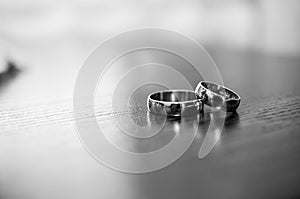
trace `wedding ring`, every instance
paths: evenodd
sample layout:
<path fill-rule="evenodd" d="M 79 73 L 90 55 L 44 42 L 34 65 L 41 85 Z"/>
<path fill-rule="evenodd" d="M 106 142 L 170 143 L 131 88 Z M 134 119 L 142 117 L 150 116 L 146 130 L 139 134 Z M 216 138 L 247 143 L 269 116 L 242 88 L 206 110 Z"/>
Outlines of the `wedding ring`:
<path fill-rule="evenodd" d="M 203 102 L 195 92 L 186 90 L 164 90 L 166 91 L 161 91 L 153 93 L 148 96 L 147 103 L 147 107 L 149 112 L 160 115 L 169 116 L 185 116 L 198 114 L 199 112 L 203 111 Z"/>
<path fill-rule="evenodd" d="M 228 88 L 218 84 L 206 81 L 201 81 L 197 86 L 195 90 L 195 91 L 200 97 L 203 101 L 203 103 L 209 106 L 227 111 L 228 112 L 235 112 L 239 105 L 241 100 L 240 96 L 236 93 Z"/>

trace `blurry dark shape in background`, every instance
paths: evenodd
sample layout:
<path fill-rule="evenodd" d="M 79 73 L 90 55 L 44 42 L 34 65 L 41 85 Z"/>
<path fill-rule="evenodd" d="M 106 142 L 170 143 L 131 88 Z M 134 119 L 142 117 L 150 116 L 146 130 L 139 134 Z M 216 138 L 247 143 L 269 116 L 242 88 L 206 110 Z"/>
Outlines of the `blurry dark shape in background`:
<path fill-rule="evenodd" d="M 4 68 L 4 69 L 0 74 L 0 90 L 2 86 L 3 86 L 18 75 L 20 71 L 20 69 L 19 69 L 14 61 L 8 60 L 5 65 Z"/>
<path fill-rule="evenodd" d="M 21 199 L 84 198 L 200 198 L 272 198 L 299 198 L 300 166 L 299 145 L 300 47 L 300 0 L 191 0 L 187 1 L 171 0 L 77 0 L 71 1 L 49 0 L 0 0 L 0 48 L 4 47 L 2 57 L 13 57 L 2 70 L 0 66 L 0 133 L 3 133 L 0 140 L 0 199 Z M 205 135 L 200 133 L 194 144 L 179 161 L 164 170 L 145 175 L 127 175 L 98 164 L 84 150 L 74 130 L 71 98 L 79 68 L 91 50 L 98 44 L 108 38 L 122 32 L 143 27 L 158 27 L 175 30 L 193 38 L 206 48 L 218 66 L 223 77 L 225 85 L 238 92 L 243 99 L 237 114 L 226 115 L 224 131 L 212 154 L 204 162 L 194 158 Z M 169 55 L 171 64 L 178 61 L 169 54 L 155 54 L 150 51 L 140 51 L 135 54 L 127 55 L 125 61 L 116 62 L 117 67 L 147 61 L 146 57 L 152 55 L 160 61 Z M 209 127 L 210 113 L 200 115 L 199 131 L 204 132 Z M 113 116 L 99 105 L 94 113 L 100 116 L 103 122 L 110 121 Z M 147 112 L 139 118 L 134 115 L 132 120 L 139 121 L 142 126 L 146 120 L 141 119 Z M 123 137 L 115 136 L 119 143 L 127 144 Z M 113 81 L 119 77 L 110 75 L 106 78 Z M 175 120 L 168 123 L 176 124 L 181 122 Z M 23 73 L 17 75 L 19 66 Z M 30 66 L 23 70 L 23 65 Z"/>
<path fill-rule="evenodd" d="M 23 1 L 11 0 L 1 0 L 0 5 L 0 48 L 3 44 L 9 48 L 8 53 L 19 63 L 28 65 L 30 72 L 18 78 L 18 86 L 9 84 L 9 96 L 22 101 L 33 96 L 47 98 L 57 96 L 72 96 L 73 87 L 80 65 L 95 46 L 107 39 L 121 32 L 144 27 L 157 27 L 175 30 L 193 38 L 204 46 L 212 56 L 219 68 L 226 67 L 223 71 L 229 70 L 227 66 L 236 61 L 236 57 L 245 52 L 246 61 L 240 64 L 250 65 L 231 72 L 235 74 L 247 74 L 251 68 L 268 58 L 281 60 L 286 59 L 300 66 L 299 60 L 300 56 L 300 0 L 194 0 L 189 1 L 167 0 L 131 0 L 124 2 L 117 0 L 82 0 L 68 1 L 48 0 L 44 1 L 28 0 Z M 257 55 L 252 59 L 251 53 Z M 144 57 L 138 57 L 135 59 L 144 59 Z M 228 54 L 235 55 L 231 58 Z M 2 93 L 0 98 L 5 98 Z"/>

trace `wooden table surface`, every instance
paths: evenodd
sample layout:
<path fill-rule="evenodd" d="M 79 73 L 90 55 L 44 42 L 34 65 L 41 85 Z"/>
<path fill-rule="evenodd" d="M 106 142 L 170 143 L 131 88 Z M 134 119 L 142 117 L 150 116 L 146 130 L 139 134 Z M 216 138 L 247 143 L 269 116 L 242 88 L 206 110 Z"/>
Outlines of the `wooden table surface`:
<path fill-rule="evenodd" d="M 74 56 L 75 53 L 82 55 L 87 52 L 79 52 L 63 55 L 59 49 L 51 51 L 53 58 L 44 63 L 45 57 L 50 56 L 39 52 L 41 56 L 35 59 L 35 64 L 25 67 L 19 75 L 0 87 L 0 199 L 20 198 L 24 199 L 83 198 L 143 199 L 150 198 L 271 198 L 298 198 L 300 194 L 300 130 L 300 91 L 299 87 L 300 65 L 300 58 L 291 56 L 268 55 L 252 51 L 240 51 L 212 48 L 207 48 L 221 71 L 225 85 L 238 92 L 243 98 L 238 113 L 226 119 L 224 128 L 218 143 L 206 158 L 199 160 L 197 155 L 205 134 L 206 124 L 202 125 L 194 142 L 181 158 L 169 166 L 161 170 L 145 174 L 131 174 L 119 172 L 103 165 L 91 157 L 81 144 L 75 131 L 72 113 L 72 95 L 75 79 L 84 56 Z M 99 104 L 96 108 L 97 117 L 105 125 L 111 121 L 109 106 Z M 144 110 L 142 107 L 139 112 L 133 116 L 143 121 Z M 204 114 L 204 123 L 209 121 L 208 113 Z M 128 117 L 128 113 L 124 110 L 120 117 Z M 127 142 L 122 144 L 129 147 Z"/>

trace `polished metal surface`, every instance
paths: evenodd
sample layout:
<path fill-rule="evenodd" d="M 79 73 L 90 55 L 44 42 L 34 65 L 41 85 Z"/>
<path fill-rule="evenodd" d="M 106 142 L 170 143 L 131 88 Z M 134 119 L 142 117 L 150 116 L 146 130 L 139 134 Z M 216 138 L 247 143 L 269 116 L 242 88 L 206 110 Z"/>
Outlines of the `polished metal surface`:
<path fill-rule="evenodd" d="M 198 114 L 199 112 L 203 111 L 203 102 L 195 92 L 186 90 L 165 90 L 167 91 L 162 91 L 153 93 L 148 96 L 147 104 L 148 110 L 149 112 L 160 115 L 171 116 L 185 116 Z"/>
<path fill-rule="evenodd" d="M 239 105 L 241 100 L 240 96 L 236 93 L 230 89 L 218 84 L 206 81 L 201 81 L 197 86 L 195 90 L 196 94 L 197 92 L 201 98 L 206 105 L 220 109 L 224 110 L 228 112 L 235 112 Z"/>

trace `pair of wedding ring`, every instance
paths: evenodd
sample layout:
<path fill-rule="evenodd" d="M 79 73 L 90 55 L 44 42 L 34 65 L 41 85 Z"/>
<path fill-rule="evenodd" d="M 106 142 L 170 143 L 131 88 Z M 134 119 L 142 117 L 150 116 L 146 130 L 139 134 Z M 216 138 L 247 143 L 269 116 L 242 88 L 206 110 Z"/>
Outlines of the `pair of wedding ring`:
<path fill-rule="evenodd" d="M 169 90 L 161 91 L 153 93 L 148 96 L 147 103 L 148 111 L 152 113 L 161 115 L 170 116 L 185 116 L 197 114 L 202 111 L 204 104 L 219 109 L 223 110 L 227 112 L 235 112 L 239 105 L 241 100 L 240 96 L 235 92 L 230 89 L 218 84 L 206 81 L 201 81 L 196 87 L 195 91 L 183 90 Z"/>

